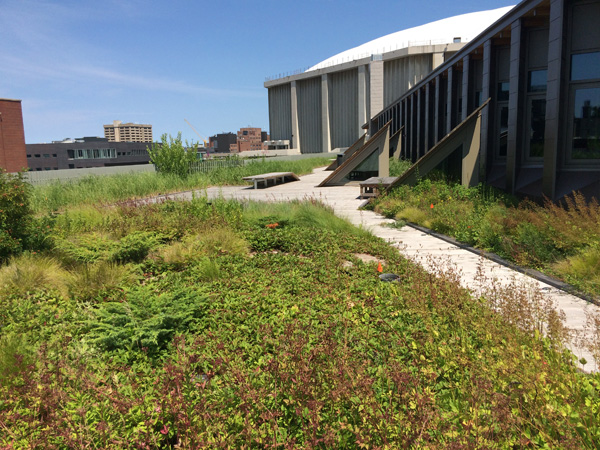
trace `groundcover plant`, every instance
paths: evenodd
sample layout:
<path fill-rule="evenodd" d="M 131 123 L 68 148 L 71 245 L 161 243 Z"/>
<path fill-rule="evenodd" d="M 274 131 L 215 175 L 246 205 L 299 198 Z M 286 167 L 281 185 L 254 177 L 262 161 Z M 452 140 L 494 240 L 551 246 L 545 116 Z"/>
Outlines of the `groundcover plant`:
<path fill-rule="evenodd" d="M 388 217 L 397 219 L 400 226 L 409 221 L 450 236 L 480 249 L 493 252 L 504 258 L 521 266 L 536 269 L 570 283 L 579 291 L 600 302 L 600 207 L 596 199 L 587 199 L 577 193 L 568 196 L 559 203 L 545 202 L 541 205 L 527 200 L 519 200 L 483 185 L 469 188 L 445 180 L 423 179 L 415 187 L 399 186 L 388 195 L 376 200 L 370 207 Z"/>
<path fill-rule="evenodd" d="M 106 208 L 72 208 L 48 219 L 50 241 L 43 252 L 27 252 L 10 260 L 0 271 L 0 447 L 9 449 L 130 448 L 142 449 L 195 448 L 431 448 L 597 448 L 600 437 L 600 376 L 584 374 L 563 345 L 560 323 L 540 323 L 536 317 L 519 322 L 502 313 L 501 300 L 492 305 L 460 288 L 453 273 L 431 275 L 403 259 L 395 248 L 338 218 L 316 201 L 268 205 L 196 198 L 189 202 L 167 202 L 141 206 L 132 202 Z M 381 282 L 378 265 L 399 277 L 396 282 Z"/>

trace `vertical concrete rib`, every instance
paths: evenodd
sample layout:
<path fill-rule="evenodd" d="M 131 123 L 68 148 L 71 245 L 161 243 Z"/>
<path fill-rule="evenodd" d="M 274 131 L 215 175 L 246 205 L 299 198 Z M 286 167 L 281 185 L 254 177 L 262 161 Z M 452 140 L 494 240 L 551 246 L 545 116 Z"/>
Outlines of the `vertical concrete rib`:
<path fill-rule="evenodd" d="M 329 82 L 327 74 L 323 74 L 321 77 L 321 109 L 322 131 L 322 141 L 323 139 L 322 148 L 322 152 L 330 152 L 331 150 L 330 116 L 329 105 L 330 101 L 329 96 Z"/>
<path fill-rule="evenodd" d="M 416 93 L 416 112 L 415 110 L 416 118 L 416 130 L 415 134 L 416 134 L 415 150 L 416 160 L 421 156 L 421 128 L 423 124 L 421 122 L 421 111 L 422 93 L 420 87 Z"/>
<path fill-rule="evenodd" d="M 414 145 L 416 141 L 415 134 L 415 95 L 414 93 L 409 96 L 410 106 L 410 114 L 409 112 L 410 121 L 409 150 L 411 159 L 416 162 L 414 150 L 415 146 Z"/>
<path fill-rule="evenodd" d="M 301 154 L 301 149 L 299 129 L 298 101 L 297 90 L 297 86 L 296 81 L 291 81 L 291 110 L 292 132 L 292 138 L 291 147 L 297 149 Z"/>
<path fill-rule="evenodd" d="M 366 73 L 366 65 L 362 65 L 358 67 L 358 113 L 357 122 L 358 136 L 362 135 L 362 127 L 368 121 L 367 114 L 367 96 Z"/>
<path fill-rule="evenodd" d="M 433 145 L 437 144 L 439 137 L 440 119 L 441 121 L 440 114 L 440 105 L 441 101 L 440 94 L 441 96 L 440 86 L 442 79 L 439 74 L 435 79 L 435 100 L 434 123 L 434 140 Z"/>
<path fill-rule="evenodd" d="M 447 86 L 447 90 L 446 119 L 446 134 L 450 133 L 452 129 L 452 122 L 453 100 L 453 73 L 454 71 L 452 66 L 448 68 Z"/>
<path fill-rule="evenodd" d="M 370 74 L 370 115 L 373 117 L 381 112 L 384 106 L 384 64 L 383 60 L 375 60 L 370 62 L 369 68 Z"/>
<path fill-rule="evenodd" d="M 506 181 L 506 191 L 513 193 L 515 190 L 515 184 L 517 171 L 518 157 L 518 146 L 520 131 L 519 122 L 521 118 L 521 114 L 519 106 L 520 100 L 520 84 L 521 44 L 522 25 L 520 19 L 516 19 L 511 25 L 510 67 L 509 69 L 510 77 L 508 121 L 507 148 Z"/>
<path fill-rule="evenodd" d="M 488 151 L 490 112 L 491 107 L 489 105 L 482 110 L 481 119 L 480 166 L 480 175 L 483 181 L 485 181 L 487 172 Z M 491 83 L 491 39 L 484 41 L 483 52 L 482 88 L 482 101 L 486 101 L 491 95 L 490 89 Z"/>
<path fill-rule="evenodd" d="M 561 140 L 561 130 L 560 103 L 562 79 L 561 64 L 564 52 L 563 48 L 564 12 L 565 5 L 563 0 L 552 0 L 550 4 L 550 13 L 548 59 L 548 75 L 546 97 L 546 116 L 544 150 L 543 172 L 542 187 L 544 195 L 554 200 L 556 194 L 556 182 L 558 163 L 559 144 Z"/>
<path fill-rule="evenodd" d="M 423 123 L 424 131 L 424 137 L 423 148 L 425 154 L 429 149 L 429 131 L 430 123 L 429 125 L 430 107 L 430 82 L 428 82 L 425 87 L 425 99 L 424 106 L 425 104 L 424 125 Z"/>
<path fill-rule="evenodd" d="M 466 55 L 463 59 L 462 86 L 462 107 L 461 116 L 459 122 L 461 122 L 465 120 L 470 112 L 469 93 L 470 71 L 470 56 Z"/>

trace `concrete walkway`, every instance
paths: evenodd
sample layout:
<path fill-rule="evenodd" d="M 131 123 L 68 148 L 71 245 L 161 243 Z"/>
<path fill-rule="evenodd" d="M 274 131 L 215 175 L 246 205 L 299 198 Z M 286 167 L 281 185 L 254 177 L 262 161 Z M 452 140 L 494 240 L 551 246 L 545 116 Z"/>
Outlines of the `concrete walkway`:
<path fill-rule="evenodd" d="M 398 229 L 384 226 L 394 221 L 385 218 L 371 211 L 362 211 L 358 209 L 365 201 L 358 198 L 359 186 L 348 186 L 315 188 L 329 173 L 317 168 L 312 174 L 301 177 L 300 181 L 283 184 L 264 189 L 256 189 L 244 186 L 207 188 L 206 195 L 210 198 L 222 197 L 243 200 L 266 201 L 274 202 L 314 198 L 333 208 L 335 214 L 348 220 L 356 226 L 362 226 L 399 249 L 402 254 L 421 265 L 430 272 L 438 272 L 441 267 L 449 267 L 459 271 L 462 285 L 478 294 L 482 292 L 482 286 L 511 286 L 515 283 L 520 286 L 524 286 L 531 292 L 538 292 L 546 299 L 552 300 L 556 308 L 565 312 L 567 327 L 578 332 L 583 332 L 586 319 L 585 311 L 600 311 L 598 307 L 552 286 L 482 257 L 472 252 L 408 226 Z M 589 362 L 582 368 L 586 371 L 594 371 L 599 368 L 589 352 L 583 348 L 571 347 L 572 351 L 579 357 L 583 357 Z M 191 193 L 180 194 L 191 198 Z"/>

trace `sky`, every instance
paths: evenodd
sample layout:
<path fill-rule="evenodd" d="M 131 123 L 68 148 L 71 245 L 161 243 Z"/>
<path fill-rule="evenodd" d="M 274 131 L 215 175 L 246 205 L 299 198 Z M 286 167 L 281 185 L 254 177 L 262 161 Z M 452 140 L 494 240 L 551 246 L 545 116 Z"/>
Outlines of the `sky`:
<path fill-rule="evenodd" d="M 268 130 L 268 96 L 264 84 L 266 78 L 307 68 L 338 53 L 384 35 L 451 16 L 512 5 L 514 0 L 411 1 L 399 0 L 212 0 L 150 0 L 0 0 L 0 98 L 21 99 L 26 143 L 39 143 L 86 136 L 103 136 L 103 125 L 117 121 L 152 124 L 155 141 L 164 133 L 175 135 L 181 131 L 184 140 L 198 141 L 199 137 L 185 121 L 189 121 L 202 138 L 251 126 Z"/>

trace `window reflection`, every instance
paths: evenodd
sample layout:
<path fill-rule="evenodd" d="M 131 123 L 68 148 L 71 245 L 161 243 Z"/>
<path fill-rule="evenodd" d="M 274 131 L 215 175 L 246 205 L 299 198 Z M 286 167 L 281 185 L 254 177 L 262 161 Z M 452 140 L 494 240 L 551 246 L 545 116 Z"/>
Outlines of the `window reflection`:
<path fill-rule="evenodd" d="M 600 52 L 591 52 L 593 53 L 573 54 L 571 57 L 571 80 L 573 81 L 593 79 L 600 79 Z"/>
<path fill-rule="evenodd" d="M 573 138 L 572 159 L 600 159 L 600 88 L 587 88 L 585 89 L 577 89 L 575 93 L 573 127 Z"/>
<path fill-rule="evenodd" d="M 528 92 L 545 92 L 547 84 L 547 69 L 541 70 L 535 70 L 529 71 L 528 76 Z"/>

